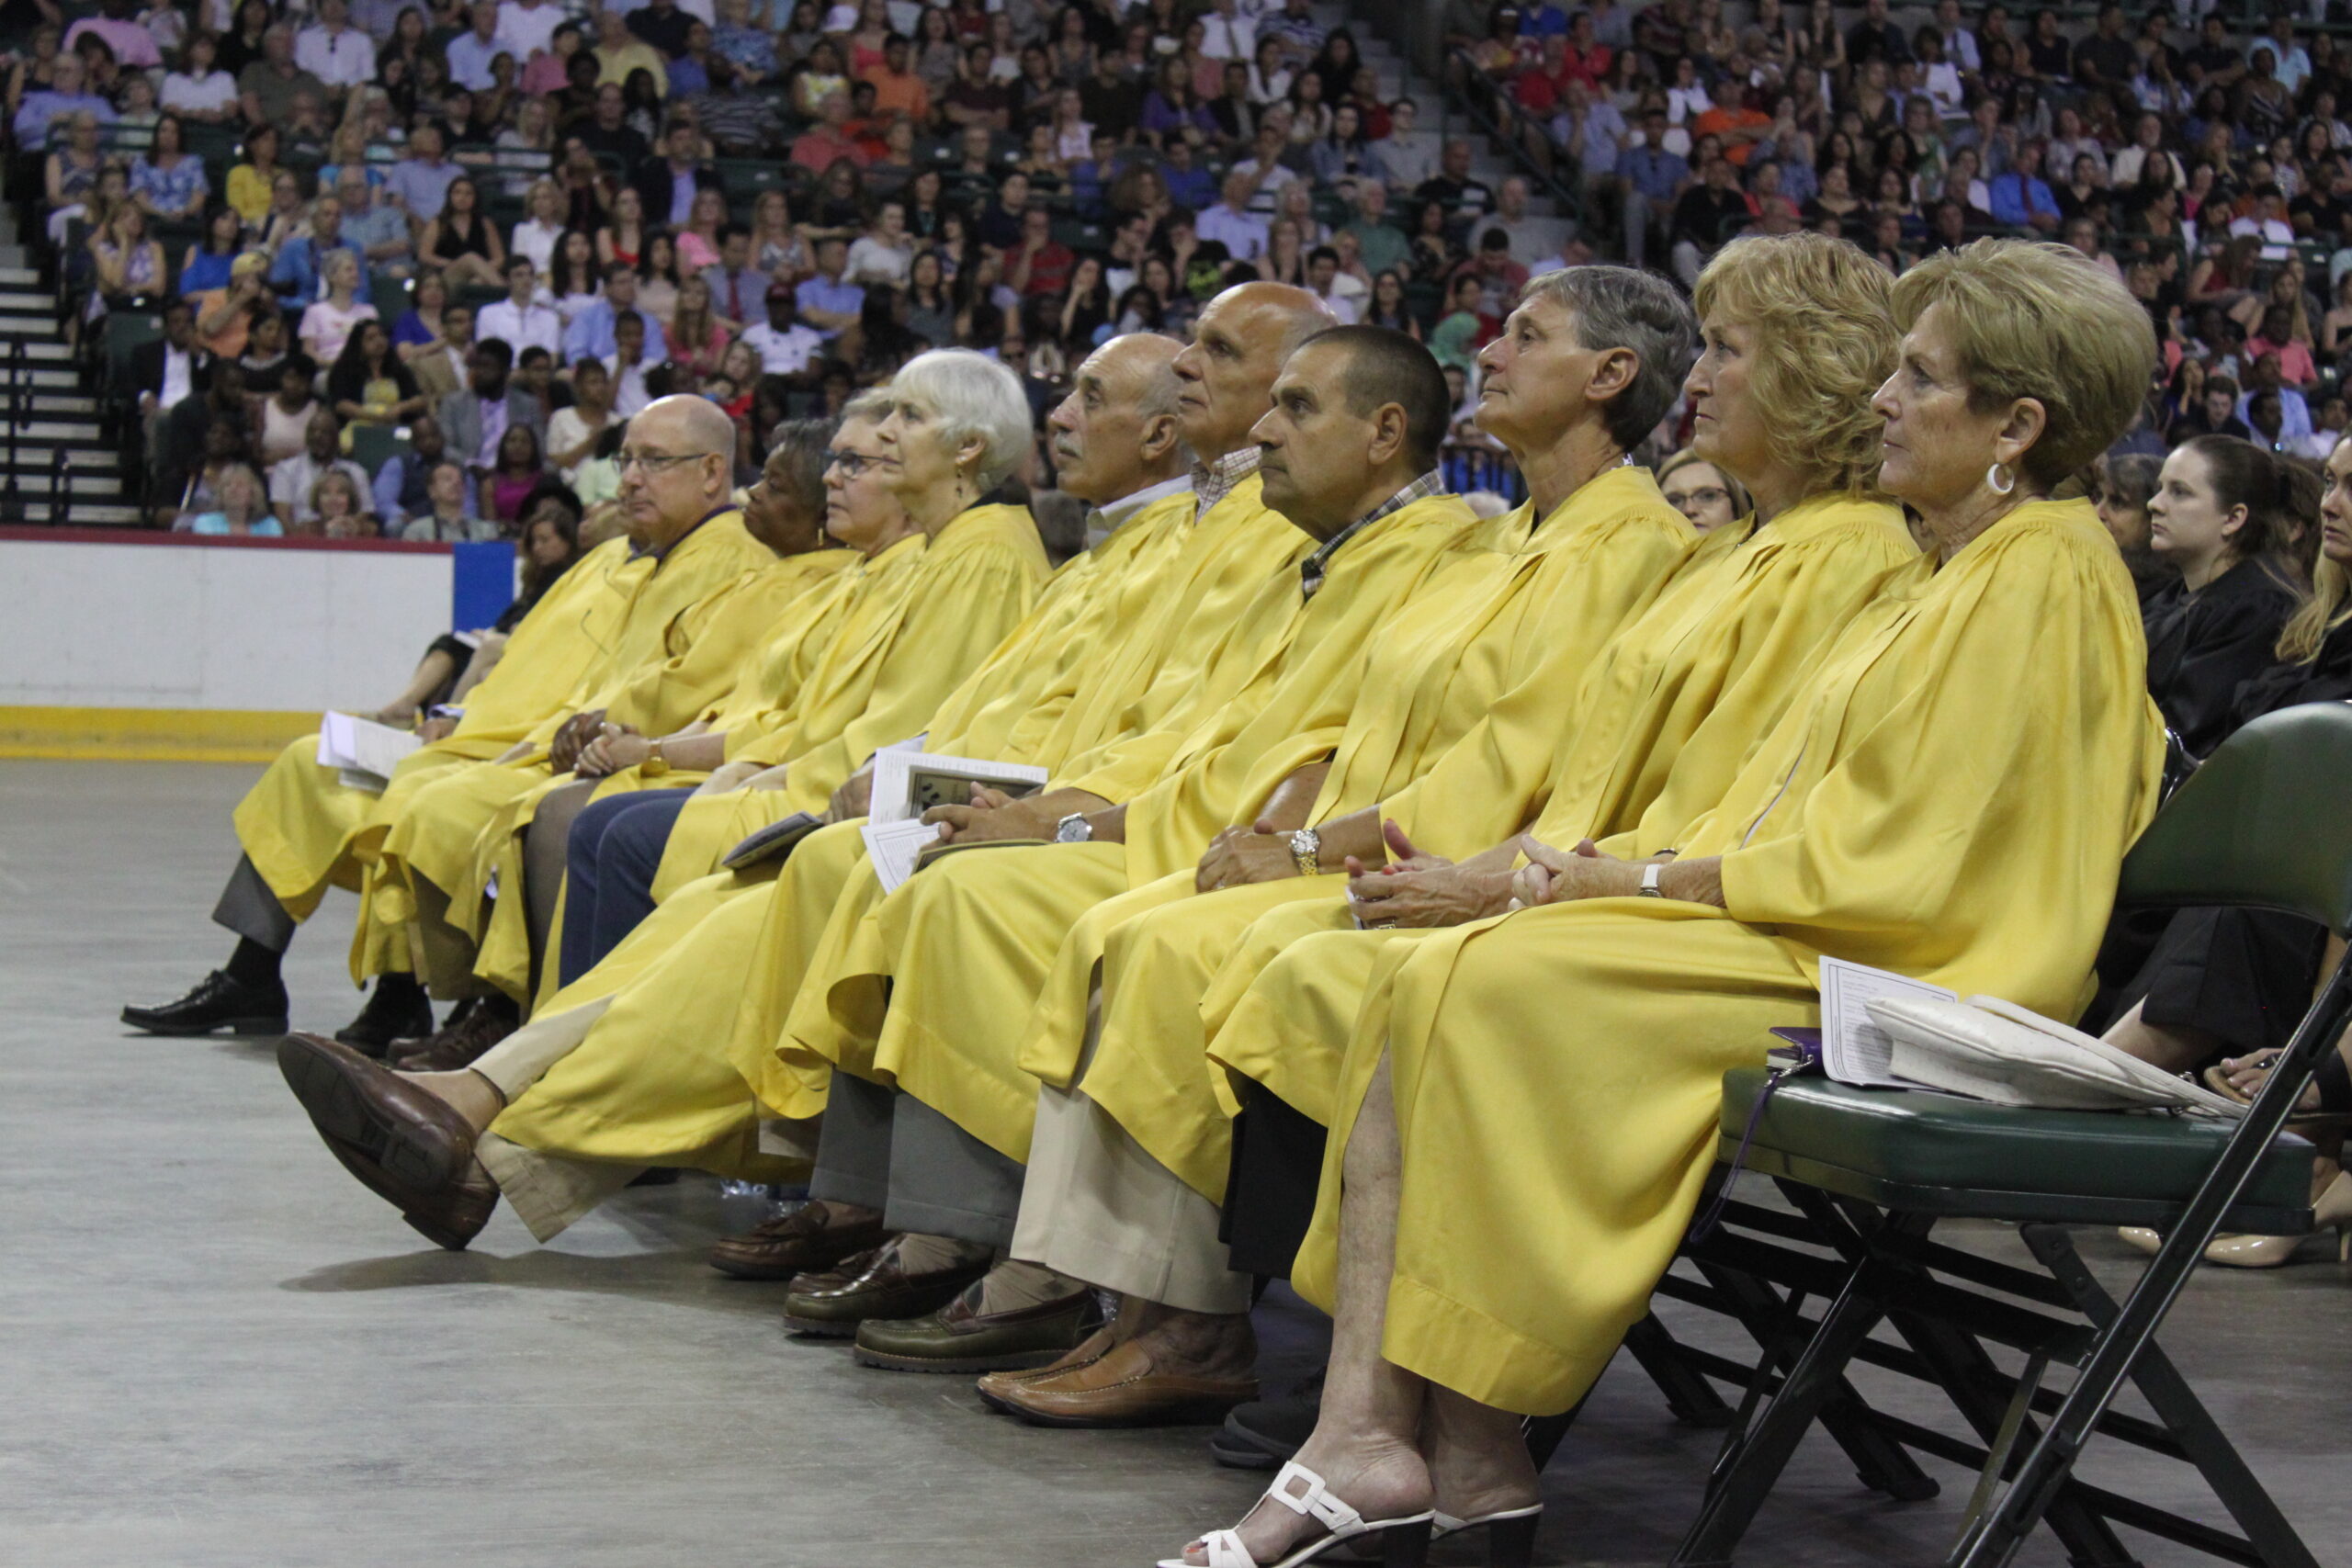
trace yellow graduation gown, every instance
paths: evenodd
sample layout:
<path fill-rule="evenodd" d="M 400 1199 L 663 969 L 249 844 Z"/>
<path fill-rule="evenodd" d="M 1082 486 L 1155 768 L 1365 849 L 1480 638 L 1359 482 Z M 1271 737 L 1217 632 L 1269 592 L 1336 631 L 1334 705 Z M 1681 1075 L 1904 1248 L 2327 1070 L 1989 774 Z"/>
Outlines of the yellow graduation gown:
<path fill-rule="evenodd" d="M 526 740 L 541 748 L 571 712 L 604 706 L 620 721 L 674 729 L 730 682 L 711 673 L 715 660 L 693 663 L 694 642 L 748 575 L 775 560 L 774 553 L 749 534 L 737 510 L 715 513 L 677 542 L 639 580 L 601 660 Z M 447 893 L 467 878 L 475 838 L 500 804 L 527 790 L 541 775 L 529 761 L 447 774 L 418 789 L 393 818 L 363 892 L 360 926 L 352 949 L 355 973 L 362 977 L 385 964 L 410 959 L 391 934 L 417 919 L 413 884 L 421 878 Z M 662 673 L 673 668 L 690 678 L 673 688 L 677 707 L 665 708 Z M 460 983 L 460 976 L 443 975 L 444 987 Z"/>
<path fill-rule="evenodd" d="M 1024 615 L 1048 570 L 1041 541 L 1026 508 L 981 504 L 955 517 L 898 571 L 879 573 L 846 615 L 791 704 L 727 730 L 729 760 L 788 764 L 787 783 L 782 790 L 755 792 L 762 804 L 781 810 L 821 810 L 833 791 L 874 748 L 918 731 L 944 696 L 969 673 Z M 513 898 L 483 902 L 472 887 L 452 901 L 493 911 L 507 933 L 495 967 L 477 962 L 476 974 L 519 996 L 527 983 L 530 952 L 520 908 Z M 521 841 L 492 823 L 477 845 L 476 866 L 483 864 L 482 846 L 495 844 L 513 871 L 521 870 Z M 745 657 L 738 650 L 729 667 L 740 672 Z"/>
<path fill-rule="evenodd" d="M 711 614 L 686 657 L 672 662 L 659 689 L 659 704 L 673 712 L 719 677 L 730 684 L 694 717 L 723 732 L 797 696 L 805 664 L 800 651 L 811 643 L 821 645 L 840 622 L 840 595 L 832 585 L 857 554 L 844 548 L 826 548 L 780 559 L 749 575 Z M 500 804 L 476 839 L 468 874 L 450 892 L 452 912 L 481 944 L 473 973 L 512 996 L 521 996 L 529 984 L 531 950 L 522 898 L 485 898 L 489 887 L 521 888 L 524 871 L 524 837 L 542 799 L 576 781 L 571 773 L 556 774 L 542 762 L 518 770 L 537 783 Z M 631 767 L 599 780 L 592 799 L 649 788 L 690 788 L 707 774 L 676 771 L 650 781 Z M 639 724 L 645 734 L 671 733 L 684 725 L 661 729 Z M 607 712 L 628 715 L 638 710 L 632 702 Z"/>
<path fill-rule="evenodd" d="M 1539 784 L 1528 786 L 1526 758 L 1536 747 L 1475 743 L 1450 750 L 1427 775 L 1384 805 L 1431 852 L 1460 858 L 1529 827 L 1543 841 L 1566 847 L 1589 835 L 1634 853 L 1611 837 L 1649 823 L 1652 852 L 1723 796 L 1751 746 L 1777 721 L 1814 657 L 1877 592 L 1884 577 L 1918 555 L 1896 509 L 1883 503 L 1822 496 L 1794 505 L 1760 531 L 1748 521 L 1708 534 L 1682 570 L 1585 681 Z M 1200 1010 L 1213 1064 L 1208 1080 L 1227 1116 L 1239 1109 L 1227 1072 L 1255 1080 L 1314 1120 L 1329 1122 L 1340 1054 L 1383 945 L 1431 934 L 1420 930 L 1357 931 L 1343 898 L 1273 910 L 1247 931 L 1211 983 Z M 1220 1198 L 1226 1168 L 1200 1159 L 1183 1168 Z M 1498 712 L 1527 703 L 1530 693 L 1513 692 Z M 1517 716 L 1505 728 L 1526 733 Z"/>
<path fill-rule="evenodd" d="M 1217 828 L 1256 810 L 1271 783 L 1334 746 L 1360 696 L 1364 648 L 1431 575 L 1467 549 L 1491 553 L 1479 520 L 1454 496 L 1419 500 L 1367 525 L 1333 558 L 1322 590 L 1304 602 L 1296 579 L 1271 583 L 1235 639 L 1250 664 L 1236 698 L 1223 704 L 1177 746 L 1169 775 L 1126 803 L 1126 842 L 1005 849 L 947 857 L 908 882 L 853 924 L 839 907 L 787 1019 L 782 1049 L 789 1064 L 813 1074 L 835 1066 L 906 1089 L 1009 1157 L 1025 1160 L 1036 1085 L 1018 1066 L 1020 1029 L 1036 1000 L 1051 960 L 1075 920 L 1102 900 L 1194 863 Z"/>
<path fill-rule="evenodd" d="M 1498 582 L 1480 582 L 1458 570 L 1430 581 L 1371 646 L 1361 703 L 1309 816 L 1317 824 L 1375 804 L 1405 788 L 1476 728 L 1492 728 L 1498 697 L 1544 675 L 1554 691 L 1572 690 L 1700 540 L 1644 469 L 1622 466 L 1597 476 L 1561 503 L 1521 547 Z M 1189 869 L 1091 909 L 1067 937 L 1021 1043 L 1021 1066 L 1056 1089 L 1072 1081 L 1085 1039 L 1091 983 L 1100 968 L 1100 1027 L 1082 1088 L 1153 1156 L 1205 1191 L 1220 1192 L 1228 1158 L 1226 1118 L 1205 1070 L 1200 1002 L 1219 965 L 1254 920 L 1289 903 L 1329 904 L 1345 886 L 1341 874 L 1282 879 L 1198 896 Z M 1435 634 L 1416 648 L 1415 622 Z"/>
<path fill-rule="evenodd" d="M 318 767 L 313 735 L 289 742 L 236 808 L 233 821 L 242 846 L 281 904 L 299 920 L 308 918 L 329 886 L 357 889 L 362 867 L 388 821 L 384 802 L 403 799 L 413 781 L 447 768 L 497 756 L 526 733 L 568 693 L 600 653 L 619 606 L 644 569 L 628 564 L 627 543 L 616 539 L 588 553 L 561 576 L 514 629 L 503 657 L 468 698 L 464 716 L 453 734 L 419 749 L 401 761 L 393 786 L 379 796 L 342 785 L 336 771 Z"/>
<path fill-rule="evenodd" d="M 1342 1154 L 1365 1086 L 1384 1054 L 1390 1065 L 1403 1164 L 1383 1352 L 1389 1361 L 1489 1404 L 1532 1414 L 1565 1410 L 1589 1388 L 1673 1256 L 1713 1156 L 1722 1072 L 1761 1062 L 1770 1026 L 1816 1018 L 1817 956 L 1828 953 L 2071 1018 L 2086 998 L 2120 860 L 2157 804 L 2163 727 L 2144 692 L 2144 646 L 2130 578 L 2086 503 L 2039 502 L 2018 507 L 1938 570 L 1932 557 L 1897 571 L 1828 651 L 1716 806 L 1679 837 L 1685 856 L 1720 856 L 1726 909 L 1650 899 L 1600 899 L 1528 910 L 1390 947 L 1352 1033 L 1314 1225 L 1294 1280 L 1318 1304 L 1332 1302 Z"/>
<path fill-rule="evenodd" d="M 716 868 L 718 858 L 749 832 L 798 812 L 823 813 L 832 794 L 876 749 L 922 734 L 936 710 L 1023 624 L 1048 572 L 1041 544 L 1026 509 L 985 504 L 961 513 L 914 556 L 877 556 L 872 583 L 852 610 L 793 706 L 761 724 L 729 732 L 729 758 L 787 767 L 784 788 L 734 791 L 694 802 L 674 824 L 653 887 L 657 899 Z"/>

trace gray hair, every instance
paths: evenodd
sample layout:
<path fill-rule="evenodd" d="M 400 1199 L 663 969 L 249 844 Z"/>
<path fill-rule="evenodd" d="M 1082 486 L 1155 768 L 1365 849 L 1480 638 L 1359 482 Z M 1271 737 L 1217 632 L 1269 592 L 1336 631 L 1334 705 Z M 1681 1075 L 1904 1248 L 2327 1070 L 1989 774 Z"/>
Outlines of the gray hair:
<path fill-rule="evenodd" d="M 859 391 L 845 402 L 838 422 L 844 424 L 854 421 L 878 423 L 888 417 L 892 406 L 892 400 L 887 386 Z"/>
<path fill-rule="evenodd" d="M 1545 299 L 1572 313 L 1579 345 L 1590 352 L 1627 349 L 1640 361 L 1635 378 L 1609 407 L 1608 422 L 1613 440 L 1629 450 L 1646 437 L 1673 404 L 1695 353 L 1699 327 L 1689 302 L 1659 276 L 1634 268 L 1605 265 L 1586 265 L 1540 275 L 1527 285 L 1522 299 Z"/>
<path fill-rule="evenodd" d="M 977 436 L 983 448 L 974 480 L 982 495 L 991 491 L 1019 465 L 1030 447 L 1033 425 L 1029 404 L 1017 376 L 1007 367 L 970 349 L 953 348 L 930 350 L 907 362 L 889 384 L 891 399 L 920 398 L 935 411 L 940 441 L 950 450 Z"/>

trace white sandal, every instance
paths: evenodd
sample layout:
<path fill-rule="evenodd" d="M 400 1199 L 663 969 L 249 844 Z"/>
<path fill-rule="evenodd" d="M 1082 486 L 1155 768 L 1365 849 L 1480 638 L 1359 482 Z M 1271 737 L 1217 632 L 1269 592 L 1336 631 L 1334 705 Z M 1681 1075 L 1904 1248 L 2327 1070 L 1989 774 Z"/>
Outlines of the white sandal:
<path fill-rule="evenodd" d="M 1403 1517 L 1366 1521 L 1356 1509 L 1333 1495 L 1321 1477 L 1293 1461 L 1285 1463 L 1264 1496 L 1322 1526 L 1328 1533 L 1305 1544 L 1273 1564 L 1260 1565 L 1241 1543 L 1238 1529 L 1216 1530 L 1200 1539 L 1207 1558 L 1205 1568 L 1297 1568 L 1343 1542 L 1377 1537 L 1383 1548 L 1383 1568 L 1419 1568 L 1425 1562 L 1434 1514 L 1429 1510 Z M 1181 1557 L 1160 1561 L 1157 1568 L 1197 1568 Z"/>

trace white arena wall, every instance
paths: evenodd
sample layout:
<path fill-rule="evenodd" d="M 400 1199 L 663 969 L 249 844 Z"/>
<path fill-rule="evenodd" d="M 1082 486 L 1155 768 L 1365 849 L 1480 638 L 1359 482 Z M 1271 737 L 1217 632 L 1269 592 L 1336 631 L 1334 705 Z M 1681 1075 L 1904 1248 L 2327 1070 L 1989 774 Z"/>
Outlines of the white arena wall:
<path fill-rule="evenodd" d="M 371 707 L 398 694 L 432 637 L 452 626 L 454 557 L 450 547 L 378 541 L 229 539 L 76 529 L 0 528 L 0 583 L 6 583 L 7 612 L 0 617 L 0 755 L 243 761 L 266 759 L 330 706 Z"/>

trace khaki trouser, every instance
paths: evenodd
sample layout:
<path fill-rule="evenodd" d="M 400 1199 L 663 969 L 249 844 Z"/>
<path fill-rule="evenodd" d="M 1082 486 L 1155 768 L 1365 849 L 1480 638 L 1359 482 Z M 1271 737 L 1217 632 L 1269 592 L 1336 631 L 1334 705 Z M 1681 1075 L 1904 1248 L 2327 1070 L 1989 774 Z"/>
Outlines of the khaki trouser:
<path fill-rule="evenodd" d="M 1218 1314 L 1246 1312 L 1251 1304 L 1252 1280 L 1230 1270 L 1219 1232 L 1219 1209 L 1154 1158 L 1080 1089 L 1041 1088 L 1027 1172 L 1011 1254 L 1089 1283 L 1181 1309 Z M 1077 1079 L 1080 1084 L 1099 1025 L 1099 997 L 1090 1005 L 1087 1041 Z"/>

